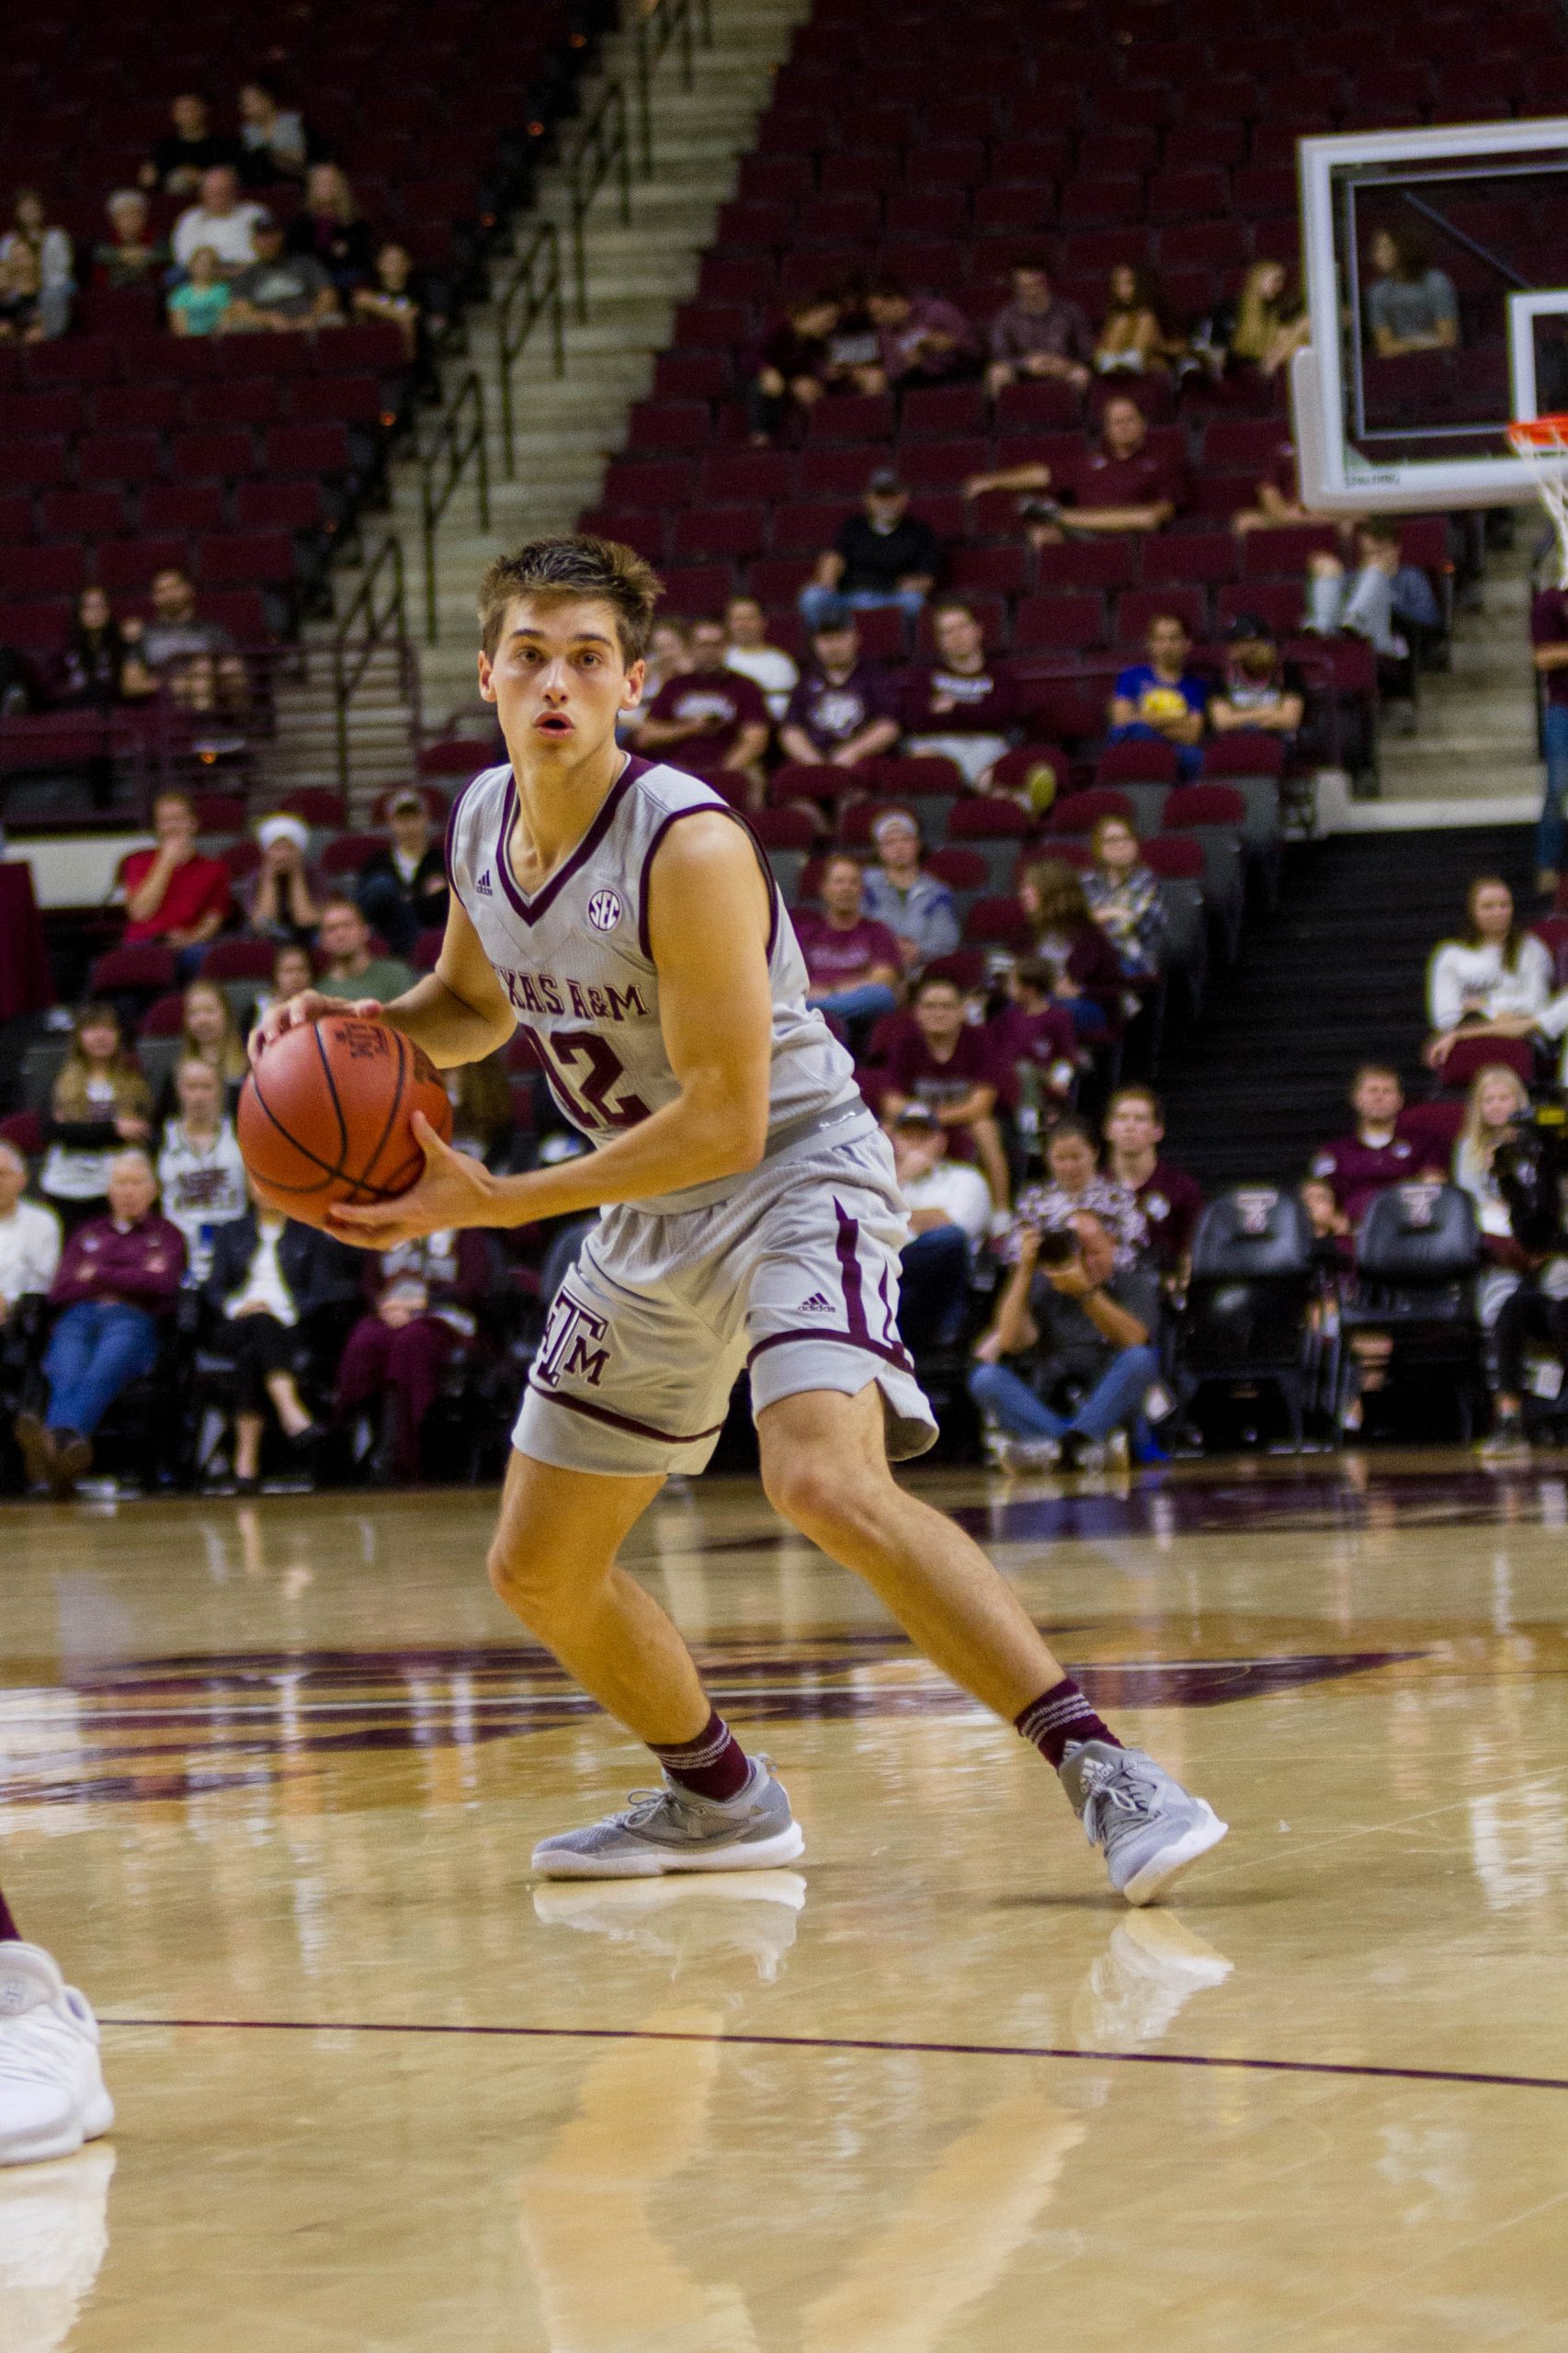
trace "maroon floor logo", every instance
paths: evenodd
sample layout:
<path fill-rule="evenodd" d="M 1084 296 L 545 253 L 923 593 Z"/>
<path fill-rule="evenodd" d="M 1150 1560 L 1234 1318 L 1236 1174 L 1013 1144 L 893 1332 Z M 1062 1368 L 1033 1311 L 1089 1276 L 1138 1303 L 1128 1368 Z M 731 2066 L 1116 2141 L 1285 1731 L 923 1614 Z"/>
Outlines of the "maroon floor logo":
<path fill-rule="evenodd" d="M 608 1320 L 584 1305 L 562 1287 L 550 1311 L 542 1343 L 530 1369 L 533 1381 L 554 1390 L 563 1378 L 578 1377 L 597 1389 L 608 1359 L 608 1347 L 592 1345 L 603 1341 L 608 1331 Z"/>

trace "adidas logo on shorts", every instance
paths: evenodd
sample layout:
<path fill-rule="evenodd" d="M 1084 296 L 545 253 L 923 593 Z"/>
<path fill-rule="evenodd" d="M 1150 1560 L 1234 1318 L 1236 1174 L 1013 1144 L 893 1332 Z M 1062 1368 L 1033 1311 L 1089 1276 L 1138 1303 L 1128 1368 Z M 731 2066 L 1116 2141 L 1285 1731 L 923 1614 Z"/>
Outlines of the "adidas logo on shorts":
<path fill-rule="evenodd" d="M 485 870 L 479 877 L 475 886 L 477 894 L 488 896 L 493 895 L 493 887 L 489 870 Z"/>
<path fill-rule="evenodd" d="M 821 1292 L 812 1294 L 802 1304 L 798 1312 L 804 1313 L 831 1313 L 831 1303 Z"/>

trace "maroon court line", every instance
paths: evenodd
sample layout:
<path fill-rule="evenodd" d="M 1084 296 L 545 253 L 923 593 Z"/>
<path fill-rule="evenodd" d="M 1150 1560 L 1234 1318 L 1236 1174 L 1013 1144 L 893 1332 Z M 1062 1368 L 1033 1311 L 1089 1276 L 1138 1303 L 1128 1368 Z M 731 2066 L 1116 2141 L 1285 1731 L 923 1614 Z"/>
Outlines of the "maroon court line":
<path fill-rule="evenodd" d="M 642 2041 L 830 2052 L 1079 2061 L 1092 2063 L 1223 2069 L 1271 2074 L 1568 2091 L 1568 2078 L 1449 2069 L 1173 2052 L 1108 2051 L 1090 2048 L 758 2033 L 714 2033 L 670 2029 L 328 2020 L 142 2018 L 99 2018 L 100 2028 L 180 2029 L 611 2041 Z"/>

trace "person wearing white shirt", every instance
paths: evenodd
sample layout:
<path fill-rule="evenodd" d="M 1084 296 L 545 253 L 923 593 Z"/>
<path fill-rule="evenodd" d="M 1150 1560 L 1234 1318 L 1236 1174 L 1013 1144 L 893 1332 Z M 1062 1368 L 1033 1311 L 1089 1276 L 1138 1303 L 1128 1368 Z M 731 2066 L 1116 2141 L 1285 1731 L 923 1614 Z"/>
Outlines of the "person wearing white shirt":
<path fill-rule="evenodd" d="M 25 1158 L 11 1142 L 0 1139 L 0 1324 L 21 1299 L 30 1294 L 47 1294 L 58 1267 L 62 1246 L 61 1222 L 51 1209 L 23 1198 L 28 1174 Z"/>
<path fill-rule="evenodd" d="M 182 1232 L 187 1247 L 187 1281 L 199 1286 L 205 1279 L 212 1260 L 215 1229 L 222 1223 L 244 1217 L 249 1204 L 246 1176 L 232 1121 L 223 1113 L 222 1081 L 210 1063 L 187 1057 L 174 1074 L 179 1115 L 167 1122 L 157 1163 L 164 1214 Z"/>
<path fill-rule="evenodd" d="M 241 198 L 237 176 L 230 165 L 217 165 L 202 173 L 199 201 L 179 215 L 172 233 L 171 251 L 181 269 L 188 269 L 191 257 L 202 246 L 210 247 L 217 256 L 222 276 L 228 278 L 251 266 L 257 258 L 255 238 L 256 223 L 268 217 L 264 206 Z"/>
<path fill-rule="evenodd" d="M 800 674 L 796 664 L 788 654 L 767 642 L 766 617 L 758 600 L 745 595 L 732 599 L 725 613 L 729 642 L 725 666 L 751 679 L 761 690 L 775 726 L 782 722 Z"/>
<path fill-rule="evenodd" d="M 1517 923 L 1512 892 L 1499 877 L 1478 877 L 1467 894 L 1467 926 L 1462 938 L 1441 944 L 1432 957 L 1428 975 L 1428 1014 L 1433 1032 L 1424 1051 L 1428 1065 L 1440 1069 L 1458 1039 L 1491 1034 L 1518 1036 L 1536 1027 L 1552 995 L 1552 961 L 1545 944 Z"/>
<path fill-rule="evenodd" d="M 973 1252 L 989 1230 L 993 1211 L 990 1190 L 978 1168 L 948 1160 L 949 1134 L 925 1104 L 912 1100 L 893 1122 L 892 1138 L 898 1181 L 910 1214 L 913 1233 L 902 1253 L 899 1327 L 906 1347 L 915 1354 L 958 1345 L 969 1302 Z"/>

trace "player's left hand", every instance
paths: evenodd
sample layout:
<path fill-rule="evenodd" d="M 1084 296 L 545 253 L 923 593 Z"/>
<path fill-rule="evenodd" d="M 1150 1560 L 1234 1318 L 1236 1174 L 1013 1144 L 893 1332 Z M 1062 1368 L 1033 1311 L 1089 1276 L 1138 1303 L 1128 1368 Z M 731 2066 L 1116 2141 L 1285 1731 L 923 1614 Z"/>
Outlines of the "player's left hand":
<path fill-rule="evenodd" d="M 327 1229 L 342 1241 L 368 1250 L 385 1251 L 432 1233 L 490 1224 L 493 1182 L 482 1163 L 445 1143 L 422 1112 L 415 1111 L 411 1128 L 425 1154 L 425 1171 L 410 1190 L 386 1201 L 363 1205 L 334 1204 L 327 1212 Z"/>

